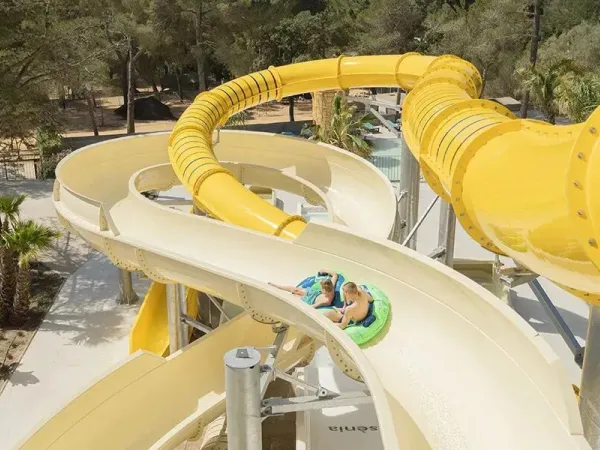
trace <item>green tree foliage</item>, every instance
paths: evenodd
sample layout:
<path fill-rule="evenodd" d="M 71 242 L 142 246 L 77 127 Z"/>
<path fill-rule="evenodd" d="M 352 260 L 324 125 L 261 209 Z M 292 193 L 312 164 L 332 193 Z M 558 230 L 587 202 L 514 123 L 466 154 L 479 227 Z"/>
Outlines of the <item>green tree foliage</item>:
<path fill-rule="evenodd" d="M 421 2 L 417 0 L 372 0 L 361 16 L 359 40 L 358 45 L 360 52 L 364 54 L 386 54 L 401 53 L 421 50 L 426 30 L 424 24 L 428 8 L 425 2 Z"/>
<path fill-rule="evenodd" d="M 559 34 L 550 36 L 542 43 L 539 52 L 540 60 L 548 62 L 556 62 L 566 58 L 576 61 L 578 65 L 583 69 L 593 71 L 600 70 L 600 22 L 591 22 L 585 21 L 576 25 L 572 28 Z"/>
<path fill-rule="evenodd" d="M 518 70 L 518 74 L 522 81 L 524 87 L 529 89 L 534 100 L 539 106 L 549 122 L 554 125 L 557 116 L 560 111 L 560 93 L 569 77 L 580 73 L 580 71 L 571 60 L 562 60 L 546 66 L 540 64 L 533 69 L 522 69 Z"/>
<path fill-rule="evenodd" d="M 600 76 L 595 73 L 587 73 L 582 75 L 564 77 L 558 92 L 558 103 L 560 111 L 575 122 L 584 122 L 588 117 L 600 104 Z"/>
<path fill-rule="evenodd" d="M 521 56 L 526 53 L 526 47 L 531 35 L 531 24 L 521 0 L 479 0 L 467 8 L 453 8 L 445 6 L 427 16 L 427 38 L 428 49 L 434 53 L 454 54 L 469 60 L 477 66 L 483 75 L 485 86 L 484 95 L 497 96 L 517 93 L 519 87 L 513 75 Z"/>

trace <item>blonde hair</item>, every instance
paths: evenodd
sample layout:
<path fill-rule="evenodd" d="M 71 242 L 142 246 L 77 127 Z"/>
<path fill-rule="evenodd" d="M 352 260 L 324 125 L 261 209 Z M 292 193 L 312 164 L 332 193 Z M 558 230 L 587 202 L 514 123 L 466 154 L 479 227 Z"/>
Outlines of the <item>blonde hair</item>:
<path fill-rule="evenodd" d="M 324 291 L 328 293 L 333 292 L 334 288 L 332 281 L 330 279 L 326 279 L 326 280 L 321 281 L 320 285 L 323 290 Z"/>
<path fill-rule="evenodd" d="M 358 289 L 357 285 L 353 282 L 348 282 L 344 284 L 343 289 L 345 293 L 353 294 L 357 294 L 358 293 Z"/>

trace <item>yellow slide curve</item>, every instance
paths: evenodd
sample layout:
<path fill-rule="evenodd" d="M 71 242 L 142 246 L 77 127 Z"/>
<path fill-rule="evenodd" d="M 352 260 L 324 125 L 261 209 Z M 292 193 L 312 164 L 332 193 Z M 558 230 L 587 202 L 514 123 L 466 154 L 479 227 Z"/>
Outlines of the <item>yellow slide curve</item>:
<path fill-rule="evenodd" d="M 326 344 L 337 365 L 350 375 L 365 380 L 373 399 L 385 448 L 438 449 L 587 449 L 575 401 L 561 363 L 543 340 L 512 311 L 479 286 L 451 270 L 386 239 L 393 225 L 395 203 L 391 187 L 371 165 L 340 150 L 299 139 L 255 133 L 223 133 L 215 150 L 220 159 L 242 165 L 220 166 L 213 150 L 213 129 L 231 114 L 261 102 L 309 91 L 364 86 L 400 86 L 411 91 L 404 106 L 403 127 L 407 141 L 435 191 L 452 202 L 462 224 L 473 237 L 492 250 L 503 252 L 592 301 L 599 288 L 595 248 L 599 202 L 593 203 L 591 168 L 596 164 L 594 114 L 586 124 L 563 129 L 515 119 L 499 105 L 477 99 L 482 84 L 475 68 L 459 58 L 410 55 L 350 57 L 273 68 L 237 79 L 198 97 L 182 116 L 170 137 L 160 134 L 132 137 L 87 147 L 66 157 L 58 167 L 54 198 L 60 220 L 123 268 L 142 270 L 157 283 L 181 283 L 244 307 L 248 312 L 166 359 L 140 351 L 63 408 L 24 442 L 23 449 L 116 448 L 172 448 L 180 441 L 197 436 L 210 420 L 224 412 L 222 355 L 226 349 L 241 345 L 261 345 L 273 338 L 270 328 L 255 322 L 284 322 L 293 326 L 280 367 L 290 367 L 310 354 L 309 339 Z M 376 284 L 391 295 L 392 319 L 377 341 L 359 349 L 346 334 L 316 311 L 268 285 L 267 280 L 292 283 L 321 267 L 336 267 L 351 278 Z M 243 187 L 243 177 L 257 168 L 251 163 L 266 166 L 274 182 L 301 185 L 330 206 L 335 225 L 307 224 L 299 217 L 286 215 Z M 164 188 L 181 183 L 189 189 L 199 205 L 223 222 L 186 214 L 151 202 L 140 194 L 142 190 Z"/>

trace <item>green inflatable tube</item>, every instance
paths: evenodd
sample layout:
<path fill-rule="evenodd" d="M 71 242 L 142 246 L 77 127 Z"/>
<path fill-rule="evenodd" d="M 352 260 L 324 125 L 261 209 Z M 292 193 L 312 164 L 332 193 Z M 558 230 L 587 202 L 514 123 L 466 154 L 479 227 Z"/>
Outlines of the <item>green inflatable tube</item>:
<path fill-rule="evenodd" d="M 375 285 L 369 284 L 358 285 L 369 292 L 374 300 L 369 309 L 369 314 L 363 321 L 353 324 L 347 326 L 345 330 L 352 340 L 359 345 L 363 345 L 375 338 L 384 327 L 389 317 L 391 308 L 389 300 L 385 293 Z M 335 306 L 341 309 L 345 302 L 342 286 L 346 282 L 346 278 L 343 273 L 338 272 L 339 278 L 335 286 L 336 294 L 334 302 L 332 306 L 327 306 L 319 307 L 318 310 L 328 310 Z M 320 282 L 324 277 L 310 276 L 297 285 L 307 289 L 320 289 Z"/>
<path fill-rule="evenodd" d="M 347 326 L 345 330 L 354 342 L 359 345 L 364 345 L 376 337 L 382 330 L 386 324 L 390 315 L 391 307 L 388 297 L 383 291 L 376 286 L 371 284 L 365 284 L 359 286 L 368 291 L 374 300 L 368 316 L 361 322 Z M 371 322 L 367 327 L 363 324 L 367 321 Z M 343 290 L 341 290 L 341 296 L 343 300 Z M 369 318 L 374 315 L 374 320 Z"/>

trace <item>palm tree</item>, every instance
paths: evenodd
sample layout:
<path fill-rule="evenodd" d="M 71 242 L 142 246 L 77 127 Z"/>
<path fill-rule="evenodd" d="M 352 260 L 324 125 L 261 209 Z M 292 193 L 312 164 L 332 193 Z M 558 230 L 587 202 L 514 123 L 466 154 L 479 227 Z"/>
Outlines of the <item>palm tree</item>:
<path fill-rule="evenodd" d="M 371 157 L 372 151 L 370 143 L 363 138 L 368 132 L 366 126 L 373 118 L 370 114 L 362 115 L 357 114 L 357 110 L 356 106 L 349 106 L 343 95 L 337 94 L 334 98 L 332 108 L 333 108 L 331 120 L 328 125 L 315 127 L 311 139 L 316 140 L 337 146 L 367 159 Z"/>
<path fill-rule="evenodd" d="M 535 102 L 540 108 L 550 123 L 555 124 L 556 117 L 559 112 L 559 93 L 567 76 L 580 72 L 573 62 L 574 61 L 568 60 L 562 60 L 545 67 L 538 66 L 530 69 L 522 69 L 518 70 L 517 75 L 521 78 L 524 89 L 529 90 Z"/>
<path fill-rule="evenodd" d="M 243 110 L 230 116 L 226 122 L 224 126 L 226 127 L 233 126 L 245 126 L 250 117 L 250 115 L 247 111 Z"/>
<path fill-rule="evenodd" d="M 11 195 L 0 197 L 0 228 L 2 232 L 9 232 L 9 226 L 13 226 L 18 222 L 19 218 L 20 208 L 26 197 L 26 195 Z"/>
<path fill-rule="evenodd" d="M 51 247 L 52 239 L 58 237 L 59 233 L 52 229 L 32 221 L 28 221 L 18 223 L 11 232 L 3 235 L 4 245 L 11 250 L 18 254 L 18 271 L 16 291 L 14 302 L 13 322 L 20 323 L 26 318 L 30 305 L 30 264 L 34 258 L 38 256 L 40 252 Z"/>
<path fill-rule="evenodd" d="M 1 276 L 0 283 L 0 324 L 8 321 L 13 309 L 13 301 L 16 289 L 17 265 L 17 254 L 3 244 L 3 236 L 8 234 L 11 228 L 15 226 L 19 219 L 20 208 L 26 197 L 25 195 L 18 195 L 14 196 L 4 196 L 0 197 L 0 272 Z"/>
<path fill-rule="evenodd" d="M 589 116 L 600 104 L 600 75 L 589 73 L 579 77 L 568 77 L 563 84 L 558 96 L 560 109 L 572 120 L 576 122 L 584 122 Z"/>

